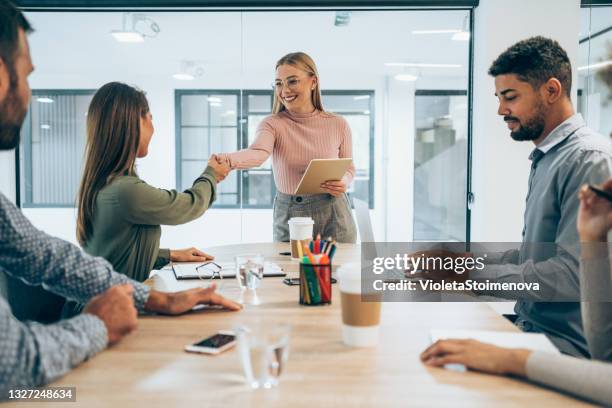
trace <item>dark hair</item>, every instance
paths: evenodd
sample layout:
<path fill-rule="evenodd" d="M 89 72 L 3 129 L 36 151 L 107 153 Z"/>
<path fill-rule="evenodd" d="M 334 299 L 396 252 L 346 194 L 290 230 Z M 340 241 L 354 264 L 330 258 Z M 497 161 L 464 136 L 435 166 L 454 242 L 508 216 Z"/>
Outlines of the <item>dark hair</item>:
<path fill-rule="evenodd" d="M 33 29 L 21 11 L 15 7 L 12 3 L 6 0 L 0 0 L 0 57 L 7 66 L 10 74 L 14 73 L 14 60 L 17 54 L 19 34 L 19 28 L 23 29 L 26 33 L 31 33 Z"/>
<path fill-rule="evenodd" d="M 536 36 L 516 43 L 503 52 L 493 63 L 489 69 L 489 75 L 494 76 L 509 74 L 516 74 L 520 80 L 528 83 L 536 90 L 551 78 L 556 78 L 561 84 L 567 96 L 570 97 L 572 78 L 571 64 L 566 52 L 557 41 L 540 36 Z"/>
<path fill-rule="evenodd" d="M 134 167 L 140 140 L 140 118 L 145 117 L 149 110 L 148 103 L 144 92 L 128 85 L 117 82 L 112 82 L 104 85 L 96 92 L 89 106 L 87 117 L 87 138 L 84 170 L 78 195 L 77 238 L 80 244 L 85 245 L 93 232 L 93 222 L 95 205 L 98 192 L 117 177 L 125 174 L 136 175 Z"/>

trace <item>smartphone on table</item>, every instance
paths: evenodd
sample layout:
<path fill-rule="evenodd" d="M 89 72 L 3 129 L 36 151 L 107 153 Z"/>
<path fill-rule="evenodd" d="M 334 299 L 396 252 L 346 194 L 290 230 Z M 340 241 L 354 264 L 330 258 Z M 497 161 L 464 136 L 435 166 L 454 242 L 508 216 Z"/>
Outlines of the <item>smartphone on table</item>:
<path fill-rule="evenodd" d="M 233 347 L 236 343 L 236 335 L 231 331 L 219 331 L 219 332 L 207 338 L 193 344 L 185 346 L 185 351 L 191 352 L 216 355 Z"/>

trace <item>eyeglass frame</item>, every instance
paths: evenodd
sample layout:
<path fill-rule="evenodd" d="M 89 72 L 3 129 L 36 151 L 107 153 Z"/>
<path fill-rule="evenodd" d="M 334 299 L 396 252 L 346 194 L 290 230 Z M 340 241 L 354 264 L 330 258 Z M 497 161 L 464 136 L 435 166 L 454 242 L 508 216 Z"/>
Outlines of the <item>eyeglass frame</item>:
<path fill-rule="evenodd" d="M 284 88 L 286 86 L 289 90 L 294 90 L 298 88 L 300 83 L 302 80 L 298 78 L 293 78 L 286 81 L 282 80 L 276 80 L 272 82 L 271 86 L 273 90 L 280 90 Z M 293 85 L 289 83 L 295 81 Z"/>
<path fill-rule="evenodd" d="M 299 83 L 303 81 L 303 78 L 299 78 L 295 77 L 297 78 L 291 78 L 287 80 L 277 79 L 272 82 L 271 86 L 273 90 L 281 90 L 286 86 L 288 89 L 293 90 L 297 89 L 299 85 Z M 296 81 L 295 82 L 292 86 L 288 83 L 292 81 Z M 308 76 L 312 77 L 316 75 L 308 73 Z"/>
<path fill-rule="evenodd" d="M 215 275 L 219 279 L 223 279 L 223 277 L 221 273 L 222 269 L 222 266 L 213 261 L 209 261 L 204 263 L 197 266 L 196 266 L 195 270 L 198 274 L 199 278 L 204 280 L 215 279 Z M 215 266 L 216 266 L 217 270 L 213 270 L 210 278 L 200 276 L 199 269 L 211 264 Z"/>
<path fill-rule="evenodd" d="M 215 279 L 215 275 L 218 279 L 222 280 L 223 279 L 223 275 L 221 274 L 222 268 L 223 270 L 222 266 L 213 261 L 208 261 L 195 267 L 195 270 L 199 279 L 204 280 L 211 280 Z M 219 269 L 217 270 L 212 271 L 211 277 L 206 277 L 199 273 L 199 269 L 210 264 L 211 264 L 215 266 Z M 169 265 L 176 277 L 176 271 L 174 267 L 174 262 L 170 261 Z"/>

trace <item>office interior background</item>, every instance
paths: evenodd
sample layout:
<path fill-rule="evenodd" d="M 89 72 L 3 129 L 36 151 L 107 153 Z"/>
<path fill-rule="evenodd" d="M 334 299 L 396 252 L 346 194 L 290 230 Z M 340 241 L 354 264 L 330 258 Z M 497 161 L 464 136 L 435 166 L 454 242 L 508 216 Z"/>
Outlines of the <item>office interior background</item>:
<path fill-rule="evenodd" d="M 87 106 L 95 90 L 108 81 L 123 81 L 147 92 L 156 130 L 147 157 L 138 161 L 139 176 L 157 187 L 184 189 L 201 173 L 211 153 L 228 152 L 249 146 L 260 120 L 270 113 L 275 62 L 284 54 L 298 50 L 308 52 L 318 64 L 325 108 L 346 117 L 351 127 L 356 175 L 350 194 L 369 202 L 376 238 L 381 241 L 445 240 L 520 241 L 531 144 L 512 141 L 502 119 L 498 115 L 493 79 L 485 73 L 496 56 L 511 44 L 533 35 L 546 35 L 558 40 L 570 56 L 574 70 L 573 100 L 590 127 L 612 138 L 612 7 L 573 0 L 504 1 L 480 0 L 478 7 L 459 7 L 337 10 L 333 9 L 217 10 L 176 10 L 60 11 L 28 10 L 26 14 L 36 31 L 29 38 L 35 69 L 29 80 L 34 93 L 18 153 L 2 153 L 0 190 L 18 203 L 37 227 L 51 234 L 76 243 L 75 198 L 82 170 Z M 272 202 L 275 192 L 270 160 L 259 168 L 234 172 L 220 184 L 216 204 L 201 218 L 184 226 L 163 226 L 162 246 L 174 248 L 272 241 Z M 119 42 L 111 33 L 128 27 L 143 33 L 143 42 Z"/>

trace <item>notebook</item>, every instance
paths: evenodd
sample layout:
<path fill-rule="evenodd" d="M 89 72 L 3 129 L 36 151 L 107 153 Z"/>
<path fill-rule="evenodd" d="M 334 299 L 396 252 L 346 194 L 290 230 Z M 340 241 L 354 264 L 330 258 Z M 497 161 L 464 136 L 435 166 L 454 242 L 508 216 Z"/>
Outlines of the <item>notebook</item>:
<path fill-rule="evenodd" d="M 202 263 L 172 263 L 172 269 L 177 280 L 200 279 L 210 279 L 218 269 L 211 263 L 210 268 L 205 266 L 196 271 L 196 267 L 202 265 Z M 271 262 L 264 262 L 264 277 L 283 277 L 287 275 L 280 266 Z M 223 278 L 235 278 L 236 274 L 235 266 L 235 262 L 216 262 L 221 268 L 220 272 Z"/>

